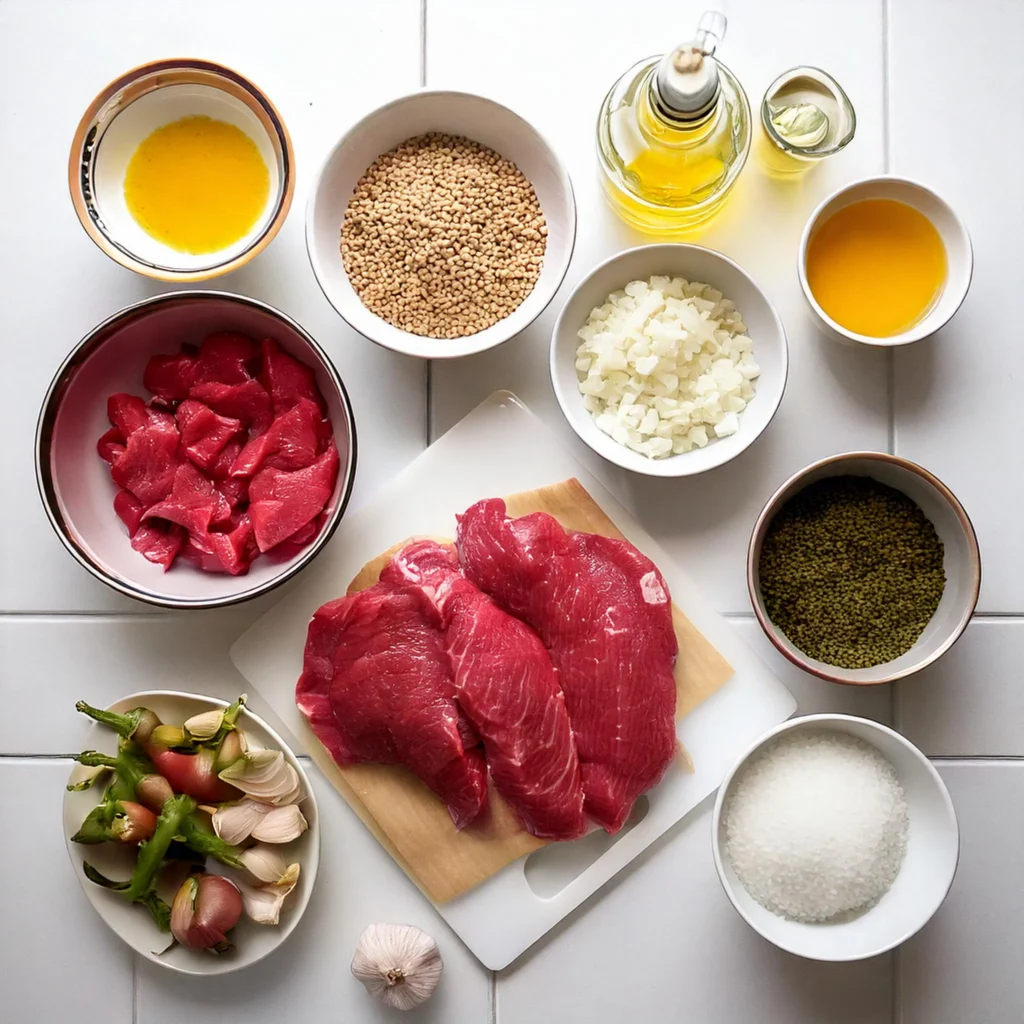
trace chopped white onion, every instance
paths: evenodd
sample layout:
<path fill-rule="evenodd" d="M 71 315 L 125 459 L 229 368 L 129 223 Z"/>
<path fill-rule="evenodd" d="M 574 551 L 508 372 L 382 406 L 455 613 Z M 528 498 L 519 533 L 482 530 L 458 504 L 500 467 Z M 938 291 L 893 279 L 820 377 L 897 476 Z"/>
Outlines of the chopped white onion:
<path fill-rule="evenodd" d="M 735 305 L 710 286 L 656 275 L 648 281 L 634 281 L 610 295 L 603 305 L 594 308 L 578 335 L 581 340 L 575 362 L 584 403 L 599 428 L 621 444 L 653 459 L 683 453 L 739 431 L 740 415 L 754 396 L 754 382 L 761 372 L 753 357 L 753 345 Z"/>

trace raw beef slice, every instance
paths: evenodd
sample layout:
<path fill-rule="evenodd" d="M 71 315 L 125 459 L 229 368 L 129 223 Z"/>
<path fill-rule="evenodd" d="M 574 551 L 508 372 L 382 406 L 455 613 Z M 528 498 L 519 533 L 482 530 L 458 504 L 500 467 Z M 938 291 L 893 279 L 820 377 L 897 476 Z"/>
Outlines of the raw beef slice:
<path fill-rule="evenodd" d="M 487 774 L 483 755 L 456 703 L 453 683 L 441 633 L 427 618 L 420 598 L 382 581 L 365 591 L 325 604 L 315 614 L 309 625 L 304 657 L 304 670 L 297 684 L 296 701 L 317 736 L 340 765 L 367 762 L 405 765 L 444 801 L 457 828 L 464 828 L 478 816 L 486 802 Z"/>
<path fill-rule="evenodd" d="M 438 619 L 453 673 L 457 701 L 482 741 L 493 782 L 526 830 L 537 837 L 554 840 L 574 840 L 586 831 L 579 762 L 566 708 L 551 658 L 535 631 L 506 613 L 461 574 L 456 553 L 431 540 L 414 542 L 400 551 L 382 571 L 381 580 L 420 595 Z"/>
<path fill-rule="evenodd" d="M 676 688 L 673 675 L 677 646 L 667 585 L 655 566 L 629 543 L 584 533 L 566 532 L 554 518 L 541 512 L 510 520 L 501 499 L 489 499 L 472 506 L 459 520 L 457 545 L 464 574 L 510 613 L 531 624 L 549 650 L 559 676 L 579 754 L 586 813 L 609 832 L 618 831 L 628 817 L 636 798 L 659 782 L 675 755 Z"/>

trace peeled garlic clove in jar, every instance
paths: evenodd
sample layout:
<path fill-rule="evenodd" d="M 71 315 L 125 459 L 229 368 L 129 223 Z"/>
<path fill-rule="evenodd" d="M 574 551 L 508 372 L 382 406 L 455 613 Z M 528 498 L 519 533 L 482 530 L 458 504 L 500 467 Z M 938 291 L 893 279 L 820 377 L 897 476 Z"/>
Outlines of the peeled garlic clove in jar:
<path fill-rule="evenodd" d="M 385 1005 L 401 1010 L 411 1010 L 425 1001 L 431 996 L 442 974 L 443 962 L 435 940 L 415 926 L 385 923 L 371 925 L 362 933 L 351 965 L 351 972 L 366 988 L 369 993 Z"/>

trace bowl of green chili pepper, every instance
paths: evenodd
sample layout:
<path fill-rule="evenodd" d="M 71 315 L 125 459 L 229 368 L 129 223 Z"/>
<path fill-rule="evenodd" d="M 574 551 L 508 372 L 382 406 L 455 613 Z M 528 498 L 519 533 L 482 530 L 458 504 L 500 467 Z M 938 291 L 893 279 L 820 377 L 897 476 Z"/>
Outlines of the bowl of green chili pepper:
<path fill-rule="evenodd" d="M 950 489 L 927 470 L 909 460 L 886 453 L 858 451 L 840 454 L 815 462 L 786 481 L 767 502 L 754 525 L 748 549 L 747 581 L 754 612 L 771 643 L 789 660 L 807 672 L 829 681 L 858 685 L 882 684 L 914 674 L 936 660 L 956 642 L 973 615 L 981 585 L 981 560 L 975 531 L 966 511 Z"/>

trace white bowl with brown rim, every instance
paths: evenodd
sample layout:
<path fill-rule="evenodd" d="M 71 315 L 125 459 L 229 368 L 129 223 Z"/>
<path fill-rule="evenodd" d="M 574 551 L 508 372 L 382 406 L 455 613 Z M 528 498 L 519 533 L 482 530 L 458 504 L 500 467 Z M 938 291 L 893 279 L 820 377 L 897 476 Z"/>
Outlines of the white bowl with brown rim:
<path fill-rule="evenodd" d="M 132 69 L 105 87 L 90 104 L 77 127 L 69 155 L 68 178 L 71 197 L 82 227 L 101 250 L 124 267 L 150 277 L 170 282 L 195 282 L 209 279 L 244 266 L 268 245 L 283 224 L 291 204 L 295 185 L 295 158 L 290 136 L 276 108 L 257 86 L 230 68 L 205 60 L 173 59 L 151 62 Z M 214 253 L 194 254 L 176 251 L 148 234 L 133 218 L 125 200 L 124 182 L 128 164 L 139 145 L 159 127 L 190 116 L 204 116 L 236 126 L 254 142 L 268 170 L 270 185 L 265 207 L 250 230 L 234 244 Z"/>
<path fill-rule="evenodd" d="M 953 492 L 929 471 L 905 458 L 881 452 L 855 451 L 832 456 L 809 465 L 786 481 L 770 498 L 759 515 L 752 532 L 747 555 L 747 585 L 754 612 L 768 639 L 789 661 L 810 674 L 832 682 L 856 685 L 871 685 L 892 682 L 918 672 L 941 657 L 962 634 L 974 612 L 980 591 L 981 563 L 978 542 L 971 520 Z M 899 491 L 914 501 L 933 525 L 944 549 L 945 587 L 937 609 L 914 645 L 897 659 L 867 668 L 846 669 L 811 658 L 798 648 L 768 616 L 760 591 L 759 564 L 763 542 L 772 519 L 790 499 L 809 484 L 829 477 L 847 476 L 867 476 Z"/>
<path fill-rule="evenodd" d="M 548 306 L 565 277 L 573 251 L 576 233 L 576 207 L 569 176 L 549 143 L 524 118 L 497 102 L 471 93 L 441 90 L 421 90 L 378 107 L 347 131 L 329 153 L 313 185 L 306 213 L 306 245 L 313 272 L 328 301 L 354 330 L 387 349 L 422 358 L 441 359 L 470 355 L 501 345 L 530 325 Z M 547 227 L 547 240 L 540 276 L 530 294 L 511 314 L 473 335 L 451 339 L 423 336 L 395 327 L 365 306 L 349 280 L 341 257 L 341 226 L 356 184 L 376 159 L 407 140 L 430 132 L 438 132 L 468 138 L 494 151 L 516 165 L 535 190 Z"/>

